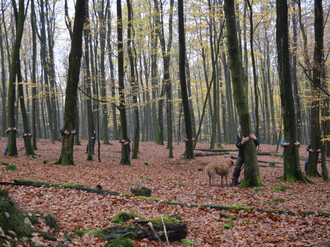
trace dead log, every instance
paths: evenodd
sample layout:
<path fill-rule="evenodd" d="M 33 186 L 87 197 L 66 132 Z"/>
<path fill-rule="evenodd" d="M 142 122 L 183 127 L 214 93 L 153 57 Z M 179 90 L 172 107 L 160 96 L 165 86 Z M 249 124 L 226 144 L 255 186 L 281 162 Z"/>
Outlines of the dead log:
<path fill-rule="evenodd" d="M 207 152 L 236 152 L 239 150 L 237 149 L 195 149 L 195 150 Z"/>
<path fill-rule="evenodd" d="M 59 187 L 68 189 L 72 189 L 85 191 L 90 193 L 105 194 L 118 196 L 119 194 L 116 192 L 114 192 L 97 188 L 88 187 L 85 185 L 76 184 L 72 184 L 54 183 L 26 180 L 16 179 L 14 181 L 14 185 L 21 185 L 39 187 L 48 187 L 46 188 L 53 187 Z"/>
<path fill-rule="evenodd" d="M 282 164 L 282 162 L 270 161 L 268 161 L 258 160 L 258 163 L 267 163 L 268 164 L 273 163 L 278 164 Z M 237 159 L 237 157 L 233 156 L 229 157 L 232 159 Z"/>
<path fill-rule="evenodd" d="M 164 227 L 160 220 L 156 222 L 152 219 L 150 220 L 138 220 L 133 222 L 128 225 L 123 225 L 110 227 L 97 230 L 91 230 L 95 237 L 101 238 L 107 241 L 115 239 L 124 238 L 131 238 L 130 235 L 135 237 L 131 237 L 137 240 L 146 238 L 151 241 L 159 239 L 166 242 L 166 237 L 164 231 Z M 169 242 L 179 241 L 186 238 L 187 234 L 187 224 L 179 220 L 173 218 L 173 222 L 165 222 L 166 232 Z M 80 236 L 91 232 L 88 230 L 84 232 L 75 232 Z M 150 225 L 150 221 L 152 224 L 152 229 Z"/>
<path fill-rule="evenodd" d="M 108 233 L 104 236 L 104 240 L 111 240 L 119 237 L 128 233 L 132 232 L 136 235 L 135 239 L 143 239 L 145 238 L 151 241 L 157 240 L 156 234 L 162 241 L 166 241 L 163 225 L 159 224 L 153 224 L 153 226 L 155 233 L 154 233 L 149 225 L 148 226 L 149 221 L 137 221 L 139 222 L 134 222 L 132 226 L 117 226 L 106 228 L 107 232 Z M 186 223 L 180 222 L 174 223 L 165 223 L 166 230 L 168 239 L 171 242 L 177 241 L 181 241 L 181 239 L 185 239 L 187 235 L 187 227 Z"/>
<path fill-rule="evenodd" d="M 280 154 L 278 154 L 275 152 L 265 152 L 257 151 L 257 155 L 271 155 L 276 156 L 276 155 L 280 156 Z"/>
<path fill-rule="evenodd" d="M 198 157 L 213 156 L 217 156 L 222 155 L 229 154 L 228 152 L 224 152 L 222 153 L 197 153 L 193 154 L 196 156 L 194 157 Z"/>

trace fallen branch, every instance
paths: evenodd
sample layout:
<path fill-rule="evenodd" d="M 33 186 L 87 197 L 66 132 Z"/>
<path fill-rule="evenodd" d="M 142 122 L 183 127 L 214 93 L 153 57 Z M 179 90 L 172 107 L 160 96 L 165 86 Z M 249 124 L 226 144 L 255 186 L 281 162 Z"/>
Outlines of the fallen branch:
<path fill-rule="evenodd" d="M 103 239 L 107 241 L 120 238 L 125 237 L 129 235 L 133 235 L 135 240 L 143 239 L 147 239 L 151 241 L 156 240 L 160 242 L 163 241 L 167 241 L 162 223 L 152 223 L 153 221 L 149 220 L 141 221 L 143 220 L 138 220 L 128 224 L 128 225 L 115 226 L 96 230 L 78 231 L 74 232 L 78 235 L 82 236 L 91 232 L 93 233 L 95 237 Z M 169 242 L 179 241 L 186 238 L 187 232 L 187 224 L 181 221 L 177 220 L 171 223 L 165 222 L 166 231 Z M 152 224 L 152 228 L 150 225 L 151 222 Z"/>
<path fill-rule="evenodd" d="M 209 152 L 236 152 L 239 150 L 237 149 L 196 149 L 194 150 Z"/>
<path fill-rule="evenodd" d="M 59 187 L 68 189 L 72 189 L 85 191 L 90 193 L 105 194 L 113 195 L 117 196 L 120 195 L 116 192 L 112 192 L 110 191 L 97 188 L 88 187 L 84 185 L 74 184 L 73 185 L 57 183 L 52 183 L 37 181 L 14 179 L 14 183 L 4 182 L 0 182 L 0 184 L 7 185 L 29 186 L 40 187 L 48 187 L 46 188 L 53 187 Z"/>
<path fill-rule="evenodd" d="M 239 217 L 237 217 L 231 214 L 223 212 L 224 211 L 220 211 L 220 216 L 226 218 L 234 220 L 239 220 L 244 222 L 248 224 L 253 224 L 251 223 L 250 222 Z"/>
<path fill-rule="evenodd" d="M 258 159 L 258 163 L 267 163 L 268 164 L 273 163 L 278 164 L 282 164 L 282 162 L 267 161 L 259 160 Z M 237 157 L 233 156 L 229 157 L 232 159 L 237 159 Z"/>
<path fill-rule="evenodd" d="M 199 157 L 212 156 L 217 156 L 221 155 L 230 154 L 228 152 L 224 152 L 222 153 L 195 153 L 195 157 Z"/>
<path fill-rule="evenodd" d="M 177 205 L 179 206 L 208 208 L 222 210 L 234 210 L 241 211 L 239 210 L 251 211 L 255 210 L 261 212 L 295 215 L 295 213 L 291 211 L 278 209 L 274 210 L 262 209 L 256 209 L 253 207 L 243 207 L 235 205 L 233 206 L 214 205 L 208 204 L 192 204 L 188 203 L 172 202 L 162 199 L 147 197 L 143 197 L 139 196 L 135 198 L 147 200 L 153 200 L 159 202 L 165 203 L 171 205 Z M 23 185 L 24 186 L 47 187 L 60 187 L 69 189 L 73 189 L 86 191 L 90 193 L 104 194 L 108 194 L 118 196 L 119 193 L 105 190 L 86 187 L 75 187 L 67 185 L 55 184 L 37 181 L 20 180 L 16 179 L 14 183 L 6 182 L 0 182 L 0 185 L 10 185 L 19 186 Z M 326 212 L 316 212 L 311 211 L 307 212 L 299 212 L 298 215 L 309 215 L 313 214 L 317 216 L 330 217 L 330 213 Z M 82 184 L 78 186 L 83 186 Z"/>

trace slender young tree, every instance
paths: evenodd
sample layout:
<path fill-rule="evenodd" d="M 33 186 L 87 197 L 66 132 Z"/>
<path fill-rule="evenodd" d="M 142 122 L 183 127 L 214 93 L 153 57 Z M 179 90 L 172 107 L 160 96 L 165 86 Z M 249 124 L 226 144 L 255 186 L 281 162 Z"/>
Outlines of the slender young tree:
<path fill-rule="evenodd" d="M 167 44 L 166 45 L 165 37 L 163 17 L 163 13 L 161 13 L 160 9 L 160 5 L 163 5 L 158 0 L 154 0 L 155 9 L 156 9 L 155 19 L 157 27 L 156 28 L 156 32 L 159 38 L 160 42 L 161 49 L 163 61 L 164 77 L 163 76 L 164 84 L 165 88 L 162 88 L 161 97 L 163 96 L 166 91 L 167 101 L 167 127 L 168 141 L 169 157 L 173 158 L 172 133 L 172 85 L 170 75 L 170 64 L 171 58 L 170 53 L 172 45 L 172 40 L 173 34 L 172 30 L 173 14 L 173 10 L 174 0 L 171 0 L 170 3 L 169 27 L 169 35 Z M 162 116 L 161 101 L 159 103 L 159 117 L 158 119 L 160 123 L 162 121 Z M 164 134 L 162 132 L 162 123 L 160 124 L 160 135 Z M 162 136 L 158 139 L 160 139 L 162 145 Z"/>
<path fill-rule="evenodd" d="M 65 132 L 62 138 L 62 145 L 61 154 L 59 159 L 56 164 L 70 165 L 74 165 L 73 154 L 74 139 L 76 123 L 75 118 L 76 118 L 77 104 L 77 92 L 79 80 L 80 70 L 82 51 L 82 42 L 83 26 L 85 18 L 85 0 L 77 0 L 75 8 L 75 15 L 73 31 L 71 45 L 71 49 L 69 57 L 69 67 L 68 71 L 66 93 L 64 115 L 64 121 L 62 130 Z"/>
<path fill-rule="evenodd" d="M 117 32 L 118 38 L 117 42 L 118 52 L 118 74 L 119 80 L 118 78 L 119 84 L 119 106 L 121 126 L 121 140 L 122 145 L 121 156 L 121 165 L 130 165 L 130 143 L 128 139 L 127 126 L 125 96 L 124 73 L 124 61 L 123 42 L 123 38 L 122 15 L 122 11 L 121 0 L 117 0 Z"/>
<path fill-rule="evenodd" d="M 282 110 L 282 115 L 284 131 L 284 141 L 290 144 L 284 148 L 284 179 L 289 182 L 305 181 L 305 179 L 300 168 L 299 151 L 297 144 L 297 136 L 294 101 L 293 98 L 290 71 L 289 51 L 288 42 L 288 11 L 287 0 L 276 0 L 276 11 L 277 15 L 276 24 L 276 39 L 278 58 L 278 70 L 280 82 L 280 91 Z"/>
<path fill-rule="evenodd" d="M 7 117 L 7 110 L 6 103 L 7 97 L 6 78 L 5 59 L 4 52 L 3 35 L 0 35 L 0 50 L 1 62 L 0 60 L 1 66 L 1 78 L 2 88 L 1 92 L 2 102 L 2 119 L 1 124 L 2 128 L 1 130 L 0 137 L 5 135 L 6 128 L 7 124 L 6 125 Z M 1 21 L 0 26 L 0 33 L 2 33 L 2 27 L 3 23 Z"/>
<path fill-rule="evenodd" d="M 18 85 L 18 93 L 20 104 L 21 111 L 23 122 L 24 133 L 23 135 L 26 153 L 25 151 L 25 155 L 33 155 L 35 154 L 32 147 L 31 142 L 31 135 L 30 131 L 28 118 L 26 109 L 25 105 L 23 87 L 22 82 L 23 84 L 23 79 L 21 73 L 21 67 L 19 62 L 17 65 L 17 80 L 19 84 Z"/>
<path fill-rule="evenodd" d="M 31 0 L 31 18 L 32 38 L 32 47 L 33 45 L 32 52 L 32 76 L 31 74 L 32 80 L 32 145 L 34 150 L 37 150 L 37 144 L 36 139 L 37 135 L 36 124 L 37 104 L 37 92 L 36 65 L 37 46 L 36 35 L 36 23 L 34 1 L 35 0 Z"/>
<path fill-rule="evenodd" d="M 246 137 L 249 136 L 252 131 L 247 99 L 244 88 L 243 80 L 242 65 L 240 57 L 240 53 L 237 36 L 235 10 L 234 5 L 234 1 L 230 0 L 225 0 L 225 13 L 227 32 L 227 38 L 231 72 L 232 76 L 232 83 L 234 92 L 234 96 L 239 117 L 239 121 L 241 126 L 242 135 Z M 240 186 L 245 187 L 260 186 L 261 184 L 259 173 L 256 150 L 256 146 L 251 138 L 244 146 L 244 162 L 245 166 L 244 171 L 244 179 Z"/>
<path fill-rule="evenodd" d="M 253 15 L 253 11 L 252 6 L 249 0 L 246 0 L 247 3 L 250 11 L 249 13 L 250 27 L 250 48 L 252 63 L 253 70 L 254 86 L 255 106 L 255 117 L 256 121 L 255 132 L 256 136 L 259 137 L 259 108 L 258 83 L 258 79 L 257 75 L 255 58 L 254 51 L 254 47 L 253 43 L 254 39 L 254 34 Z"/>
<path fill-rule="evenodd" d="M 90 61 L 89 57 L 90 53 L 89 47 L 90 41 L 89 42 L 90 36 L 90 29 L 89 14 L 88 1 L 86 1 L 86 13 L 84 29 L 84 42 L 85 40 L 84 47 L 85 45 L 84 52 L 85 64 L 84 69 L 85 67 L 85 72 L 86 90 L 87 96 L 86 100 L 87 112 L 88 134 L 88 151 L 87 160 L 93 160 L 94 146 L 94 142 L 91 138 L 94 130 L 94 125 L 92 108 L 92 104 L 90 96 L 92 95 L 91 90 L 91 80 L 90 65 Z"/>
<path fill-rule="evenodd" d="M 137 160 L 139 151 L 140 135 L 140 128 L 138 102 L 137 95 L 138 97 L 138 91 L 137 76 L 135 76 L 135 70 L 133 52 L 132 42 L 132 38 L 133 24 L 132 26 L 133 18 L 133 14 L 131 2 L 130 0 L 127 0 L 128 20 L 127 38 L 128 40 L 127 42 L 129 59 L 130 65 L 130 77 L 133 97 L 133 110 L 134 128 L 133 147 L 133 151 L 132 158 Z"/>
<path fill-rule="evenodd" d="M 180 52 L 179 54 L 180 80 L 181 90 L 183 109 L 184 109 L 186 137 L 186 145 L 184 157 L 187 159 L 191 159 L 194 158 L 193 147 L 193 142 L 194 140 L 192 134 L 192 125 L 189 104 L 186 81 L 186 73 L 185 69 L 186 53 L 184 25 L 184 11 L 183 0 L 178 0 L 178 7 L 179 29 L 179 48 Z"/>
<path fill-rule="evenodd" d="M 106 87 L 105 64 L 105 53 L 106 37 L 107 9 L 110 9 L 109 4 L 110 4 L 108 0 L 106 2 L 102 0 L 98 3 L 99 8 L 98 12 L 99 22 L 98 21 L 99 27 L 100 49 L 100 92 L 101 100 L 106 100 L 107 92 Z M 108 109 L 107 104 L 103 104 L 101 105 L 102 111 L 102 139 L 104 144 L 109 144 L 108 129 Z"/>

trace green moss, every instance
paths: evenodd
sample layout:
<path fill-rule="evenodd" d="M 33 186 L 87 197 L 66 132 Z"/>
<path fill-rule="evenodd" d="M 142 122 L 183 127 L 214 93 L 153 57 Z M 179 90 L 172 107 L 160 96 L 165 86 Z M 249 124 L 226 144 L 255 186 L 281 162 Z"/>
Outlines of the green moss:
<path fill-rule="evenodd" d="M 242 204 L 238 204 L 234 205 L 230 204 L 225 206 L 228 207 L 232 209 L 233 210 L 237 210 L 237 211 L 241 210 L 252 211 L 254 210 L 254 207 L 250 207 L 246 205 Z"/>
<path fill-rule="evenodd" d="M 164 224 L 171 224 L 180 223 L 181 221 L 176 218 L 172 217 L 168 217 L 164 216 L 163 218 Z M 158 218 L 148 219 L 148 221 L 149 221 L 154 225 L 158 227 L 163 226 L 163 223 L 161 218 L 160 217 Z"/>
<path fill-rule="evenodd" d="M 269 167 L 276 167 L 276 163 L 275 162 L 271 162 L 270 164 L 269 162 Z"/>
<path fill-rule="evenodd" d="M 148 166 L 150 164 L 148 162 L 144 162 L 144 165 Z"/>
<path fill-rule="evenodd" d="M 48 162 L 49 161 L 45 160 L 44 159 L 43 164 L 47 164 Z"/>
<path fill-rule="evenodd" d="M 275 203 L 283 203 L 286 201 L 283 199 L 277 198 L 273 200 Z"/>
<path fill-rule="evenodd" d="M 18 179 L 14 179 L 19 182 L 23 182 L 25 183 L 30 182 L 38 184 L 39 182 L 39 184 L 50 185 L 60 186 L 82 188 L 89 187 L 91 187 L 86 185 L 80 184 L 73 184 L 65 183 L 61 183 L 55 182 L 57 183 L 46 182 L 35 180 L 30 180 Z"/>
<path fill-rule="evenodd" d="M 45 240 L 56 241 L 57 241 L 57 238 L 54 236 L 52 236 L 47 233 L 41 231 L 37 231 L 37 233 L 39 233 Z"/>
<path fill-rule="evenodd" d="M 259 191 L 267 189 L 267 187 L 263 186 L 259 187 L 258 187 L 251 189 L 253 192 L 259 192 Z"/>
<path fill-rule="evenodd" d="M 134 247 L 134 246 L 133 242 L 128 239 L 124 238 L 118 238 L 120 239 L 116 239 L 112 241 L 111 242 L 106 244 L 105 247 Z"/>
<path fill-rule="evenodd" d="M 17 235 L 18 239 L 22 238 L 23 237 L 30 237 L 32 233 L 31 226 L 27 224 L 23 221 L 25 217 L 19 209 L 16 204 L 9 196 L 7 191 L 5 190 L 0 190 L 0 226 L 6 234 L 9 230 L 14 231 Z"/>
<path fill-rule="evenodd" d="M 222 228 L 226 229 L 230 229 L 230 228 L 234 227 L 234 223 L 233 222 L 229 220 L 230 221 L 226 221 L 222 227 Z"/>
<path fill-rule="evenodd" d="M 8 162 L 4 161 L 0 161 L 0 165 L 8 166 L 10 164 Z"/>
<path fill-rule="evenodd" d="M 314 215 L 316 213 L 313 211 L 308 211 L 307 210 L 306 215 Z"/>
<path fill-rule="evenodd" d="M 8 165 L 6 168 L 6 170 L 11 171 L 16 171 L 17 169 L 16 165 Z"/>
<path fill-rule="evenodd" d="M 191 246 L 198 245 L 198 244 L 193 242 L 186 239 L 182 239 L 181 242 L 183 245 L 187 246 Z"/>
<path fill-rule="evenodd" d="M 186 185 L 179 183 L 178 182 L 177 186 L 182 187 L 184 187 Z"/>
<path fill-rule="evenodd" d="M 111 222 L 113 223 L 120 224 L 124 224 L 128 221 L 137 217 L 138 218 L 141 220 L 146 220 L 146 218 L 133 213 L 124 211 L 121 211 L 116 214 L 116 215 L 112 220 Z"/>
<path fill-rule="evenodd" d="M 330 217 L 330 213 L 328 212 L 322 212 L 321 214 L 326 217 Z"/>
<path fill-rule="evenodd" d="M 274 188 L 272 191 L 272 192 L 279 191 L 284 191 L 288 189 L 289 187 L 290 186 L 280 185 L 275 187 Z"/>
<path fill-rule="evenodd" d="M 48 213 L 46 217 L 45 218 L 46 225 L 47 225 L 52 228 L 57 230 L 61 230 L 60 229 L 58 225 L 55 217 L 52 213 Z"/>
<path fill-rule="evenodd" d="M 38 223 L 38 219 L 33 212 L 28 212 L 27 215 L 28 218 L 33 225 L 36 225 Z"/>
<path fill-rule="evenodd" d="M 157 198 L 142 196 L 136 196 L 136 198 L 144 200 L 149 200 L 160 201 L 164 201 L 169 202 L 167 199 Z"/>

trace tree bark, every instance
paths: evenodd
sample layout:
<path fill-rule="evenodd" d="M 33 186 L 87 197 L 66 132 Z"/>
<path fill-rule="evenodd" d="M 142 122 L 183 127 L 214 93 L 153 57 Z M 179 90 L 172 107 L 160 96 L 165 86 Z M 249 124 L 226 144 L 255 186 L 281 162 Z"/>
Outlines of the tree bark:
<path fill-rule="evenodd" d="M 119 94 L 119 106 L 121 125 L 121 139 L 122 143 L 121 158 L 121 165 L 130 165 L 130 159 L 129 155 L 130 144 L 128 139 L 127 126 L 125 97 L 124 74 L 124 64 L 123 41 L 122 18 L 122 13 L 121 0 L 117 0 L 117 32 L 118 38 L 117 42 L 118 52 L 118 60 Z"/>
<path fill-rule="evenodd" d="M 20 55 L 20 50 L 23 33 L 24 27 L 25 14 L 24 12 L 25 8 L 24 4 L 24 0 L 19 0 L 19 11 L 17 10 L 16 1 L 12 0 L 12 3 L 14 10 L 16 18 L 16 37 L 12 52 L 11 58 L 10 73 L 9 77 L 8 94 L 8 128 L 16 128 L 15 117 L 15 85 L 16 77 L 19 67 L 20 60 L 19 59 Z M 8 151 L 7 156 L 13 156 L 17 155 L 16 132 L 12 130 L 8 132 Z"/>
<path fill-rule="evenodd" d="M 135 76 L 135 71 L 133 52 L 132 53 L 133 49 L 131 42 L 132 38 L 132 23 L 133 15 L 132 6 L 130 0 L 127 0 L 128 20 L 128 28 L 127 32 L 128 44 L 128 52 L 130 64 L 130 76 L 133 98 L 134 131 L 133 144 L 133 150 L 132 159 L 137 159 L 138 157 L 139 150 L 140 136 L 140 128 L 138 102 L 137 98 L 138 92 L 138 84 L 137 76 Z"/>
<path fill-rule="evenodd" d="M 1 126 L 2 126 L 1 130 L 0 137 L 5 135 L 7 125 L 6 120 L 7 122 L 7 110 L 6 103 L 7 97 L 6 78 L 5 59 L 4 53 L 3 42 L 3 35 L 0 35 L 0 45 L 1 65 L 1 74 L 2 92 L 2 96 L 1 94 L 2 100 L 2 119 Z M 2 27 L 3 23 L 0 23 L 0 33 L 2 33 Z"/>
<path fill-rule="evenodd" d="M 225 12 L 227 31 L 227 38 L 231 72 L 232 76 L 232 83 L 234 91 L 234 95 L 237 109 L 239 115 L 239 119 L 241 127 L 242 135 L 246 137 L 251 133 L 251 122 L 249 113 L 247 100 L 244 88 L 243 79 L 241 59 L 238 43 L 236 31 L 236 21 L 234 5 L 234 1 L 225 0 Z M 250 140 L 244 145 L 244 161 L 245 165 L 244 174 L 244 179 L 241 185 L 245 187 L 260 186 L 261 184 L 259 173 L 256 151 L 254 141 Z"/>
<path fill-rule="evenodd" d="M 288 41 L 288 15 L 287 17 L 288 8 L 286 0 L 276 0 L 276 10 L 277 14 L 276 25 L 276 40 L 278 56 L 278 70 L 280 82 L 280 93 L 281 97 L 282 113 L 284 132 L 284 138 L 286 142 L 290 143 L 289 146 L 284 148 L 284 178 L 287 182 L 306 181 L 301 171 L 299 156 L 299 150 L 297 145 L 294 145 L 297 141 L 296 127 L 294 102 L 292 92 L 292 88 L 290 72 Z"/>
<path fill-rule="evenodd" d="M 307 167 L 306 174 L 310 176 L 319 176 L 317 169 L 318 155 L 320 154 L 316 151 L 319 149 L 323 149 L 322 152 L 326 152 L 321 144 L 320 111 L 320 107 L 321 99 L 320 101 L 321 94 L 320 87 L 323 83 L 325 81 L 325 77 L 322 75 L 324 71 L 324 43 L 323 39 L 324 37 L 323 22 L 324 24 L 323 15 L 323 9 L 322 0 L 315 0 L 314 4 L 315 12 L 314 28 L 315 32 L 314 34 L 315 38 L 314 53 L 313 76 L 313 83 L 312 94 L 313 98 L 312 102 L 311 113 L 312 118 L 311 121 L 311 148 L 315 151 L 309 153 L 309 157 Z M 322 174 L 327 174 L 327 171 L 323 171 L 324 167 L 326 169 L 326 165 L 322 165 Z M 325 177 L 325 175 L 322 176 Z"/>
<path fill-rule="evenodd" d="M 186 53 L 184 23 L 184 11 L 183 0 L 178 0 L 178 7 L 179 29 L 179 57 L 180 79 L 180 83 L 181 89 L 182 101 L 184 112 L 185 121 L 186 137 L 185 153 L 184 156 L 187 159 L 194 159 L 193 146 L 193 140 L 194 142 L 193 135 L 191 117 L 187 88 L 186 81 L 186 73 L 185 69 L 186 63 Z"/>
<path fill-rule="evenodd" d="M 31 77 L 32 81 L 32 145 L 34 150 L 37 150 L 37 144 L 36 140 L 37 136 L 36 123 L 36 117 L 39 115 L 37 109 L 38 111 L 37 102 L 37 91 L 36 86 L 37 88 L 36 69 L 36 60 L 37 52 L 36 31 L 36 22 L 35 13 L 34 0 L 31 0 L 31 18 L 32 38 L 32 46 L 33 44 L 32 53 L 32 73 Z"/>
<path fill-rule="evenodd" d="M 90 61 L 89 59 L 90 51 L 89 47 L 90 41 L 89 42 L 90 37 L 90 29 L 89 14 L 88 1 L 86 1 L 86 14 L 84 28 L 84 38 L 85 44 L 84 42 L 85 48 L 84 56 L 85 60 L 85 71 L 86 91 L 87 95 L 91 96 L 92 95 L 91 84 Z M 93 115 L 91 98 L 87 97 L 86 101 L 87 113 L 88 136 L 87 156 L 87 160 L 93 160 L 94 146 L 96 140 L 93 141 L 91 138 L 93 135 L 93 131 L 95 131 L 94 126 Z"/>
<path fill-rule="evenodd" d="M 105 28 L 107 20 L 105 17 L 107 15 L 103 12 L 110 8 L 109 6 L 109 2 L 108 0 L 105 6 L 104 1 L 102 1 L 102 2 L 99 7 L 100 7 L 99 14 L 99 27 L 100 49 L 100 88 L 101 100 L 106 100 L 107 93 L 106 92 L 106 85 L 105 64 L 105 50 L 106 32 L 106 28 Z M 108 109 L 107 104 L 103 104 L 101 105 L 102 111 L 102 139 L 104 144 L 109 144 L 108 131 Z"/>
<path fill-rule="evenodd" d="M 62 145 L 61 154 L 59 159 L 56 164 L 70 165 L 74 165 L 73 154 L 74 135 L 71 132 L 75 130 L 75 122 L 77 107 L 77 91 L 79 80 L 80 70 L 82 51 L 82 39 L 83 27 L 85 16 L 85 0 L 77 0 L 75 8 L 75 16 L 73 32 L 71 44 L 71 49 L 69 57 L 69 65 L 67 81 L 65 104 L 63 130 L 67 130 L 71 133 L 68 135 L 63 135 L 62 140 Z"/>

